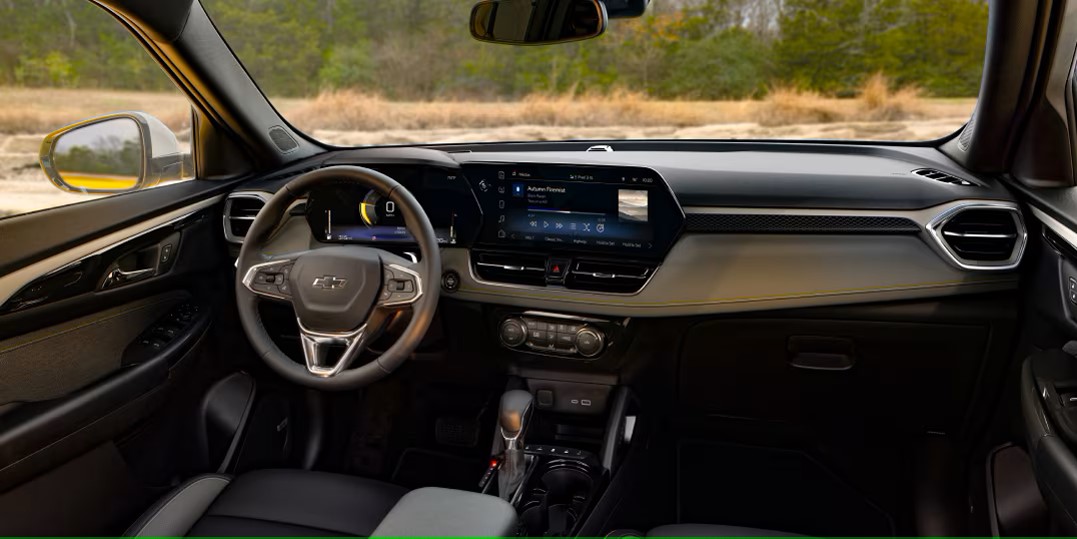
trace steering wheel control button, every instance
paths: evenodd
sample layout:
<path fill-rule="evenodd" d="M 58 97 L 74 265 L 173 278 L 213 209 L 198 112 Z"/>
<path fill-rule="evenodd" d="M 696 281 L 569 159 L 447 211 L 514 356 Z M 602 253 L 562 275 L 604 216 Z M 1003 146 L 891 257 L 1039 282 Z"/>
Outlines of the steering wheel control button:
<path fill-rule="evenodd" d="M 413 282 L 409 280 L 399 279 L 394 279 L 389 282 L 389 287 L 390 291 L 395 292 L 408 292 L 406 293 L 414 292 L 415 287 Z"/>
<path fill-rule="evenodd" d="M 259 271 L 254 277 L 253 281 L 249 286 L 256 291 L 271 295 L 275 295 L 280 293 L 279 287 L 277 281 L 279 274 L 267 271 Z"/>
<path fill-rule="evenodd" d="M 293 265 L 289 264 L 282 269 L 280 281 L 278 284 L 278 289 L 282 295 L 291 296 L 290 276 Z"/>
<path fill-rule="evenodd" d="M 417 274 L 400 266 L 394 264 L 385 267 L 383 290 L 379 297 L 383 306 L 394 306 L 410 304 L 417 300 L 421 292 L 421 282 Z"/>
<path fill-rule="evenodd" d="M 457 291 L 460 286 L 460 276 L 456 271 L 448 270 L 442 276 L 442 280 L 441 282 L 443 290 L 451 293 Z"/>
<path fill-rule="evenodd" d="M 507 319 L 501 323 L 499 334 L 502 341 L 506 346 L 515 347 L 522 345 L 528 339 L 528 330 L 520 320 L 516 319 Z"/>
<path fill-rule="evenodd" d="M 597 356 L 602 352 L 604 345 L 604 338 L 598 331 L 589 327 L 584 327 L 575 335 L 575 344 L 579 354 L 585 357 L 590 358 Z"/>
<path fill-rule="evenodd" d="M 253 266 L 248 271 L 243 282 L 252 292 L 277 299 L 290 300 L 292 291 L 290 280 L 291 273 L 295 263 L 293 260 L 281 260 L 273 262 L 269 262 Z"/>

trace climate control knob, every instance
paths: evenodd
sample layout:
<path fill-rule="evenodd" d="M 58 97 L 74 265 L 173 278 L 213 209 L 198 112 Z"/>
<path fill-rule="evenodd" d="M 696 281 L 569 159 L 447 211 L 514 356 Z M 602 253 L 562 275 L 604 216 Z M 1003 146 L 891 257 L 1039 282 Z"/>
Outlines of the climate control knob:
<path fill-rule="evenodd" d="M 575 344 L 577 351 L 581 356 L 589 358 L 595 357 L 601 353 L 604 347 L 604 338 L 602 333 L 590 327 L 584 327 L 577 332 L 575 339 Z"/>
<path fill-rule="evenodd" d="M 499 334 L 500 338 L 505 345 L 511 347 L 521 346 L 527 339 L 528 334 L 526 326 L 521 320 L 514 318 L 510 318 L 503 321 L 499 328 Z"/>

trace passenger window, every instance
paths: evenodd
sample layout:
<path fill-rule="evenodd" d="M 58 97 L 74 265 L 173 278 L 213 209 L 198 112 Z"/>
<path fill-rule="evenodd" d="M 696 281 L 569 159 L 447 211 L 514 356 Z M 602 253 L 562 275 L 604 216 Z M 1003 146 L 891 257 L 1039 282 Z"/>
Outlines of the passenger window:
<path fill-rule="evenodd" d="M 0 4 L 0 157 L 0 219 L 17 215 L 192 178 L 194 169 L 190 156 L 191 110 L 189 102 L 126 28 L 104 10 L 88 1 L 8 0 Z M 56 130 L 81 123 L 78 127 L 62 132 Z"/>

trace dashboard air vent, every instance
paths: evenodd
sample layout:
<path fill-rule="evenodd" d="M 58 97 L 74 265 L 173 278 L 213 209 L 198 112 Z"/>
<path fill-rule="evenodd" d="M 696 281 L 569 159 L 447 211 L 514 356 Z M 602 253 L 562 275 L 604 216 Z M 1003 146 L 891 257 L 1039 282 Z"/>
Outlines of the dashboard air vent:
<path fill-rule="evenodd" d="M 942 241 L 950 252 L 962 263 L 979 267 L 994 267 L 1016 263 L 1019 259 L 1025 243 L 1025 232 L 1017 210 L 998 208 L 970 208 L 962 210 L 943 222 L 939 230 Z"/>
<path fill-rule="evenodd" d="M 475 270 L 478 277 L 486 281 L 541 286 L 546 286 L 546 257 L 541 255 L 531 255 L 512 253 L 478 253 L 475 263 Z"/>
<path fill-rule="evenodd" d="M 620 293 L 634 293 L 639 291 L 647 282 L 654 270 L 653 266 L 640 263 L 596 261 L 581 260 L 574 263 L 566 279 L 566 287 L 572 289 Z"/>
<path fill-rule="evenodd" d="M 234 243 L 241 243 L 244 237 L 250 228 L 255 218 L 266 202 L 261 195 L 253 193 L 238 193 L 232 195 L 226 200 L 224 210 L 224 231 L 227 240 Z"/>
<path fill-rule="evenodd" d="M 964 186 L 978 186 L 978 184 L 969 180 L 957 177 L 951 174 L 934 169 L 918 169 L 913 171 L 914 174 L 937 181 L 950 184 Z"/>

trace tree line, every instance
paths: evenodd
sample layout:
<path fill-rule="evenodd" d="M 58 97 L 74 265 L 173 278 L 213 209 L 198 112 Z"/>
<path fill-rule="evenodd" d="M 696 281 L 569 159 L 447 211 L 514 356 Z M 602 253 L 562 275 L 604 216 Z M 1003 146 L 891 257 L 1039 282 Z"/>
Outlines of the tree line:
<path fill-rule="evenodd" d="M 430 99 L 514 100 L 533 93 L 634 91 L 658 98 L 737 99 L 762 96 L 772 87 L 791 87 L 839 96 L 852 95 L 867 76 L 881 72 L 897 85 L 919 87 L 928 95 L 943 97 L 974 97 L 979 89 L 989 9 L 985 0 L 653 0 L 643 18 L 610 20 L 606 34 L 594 40 L 549 46 L 519 47 L 480 43 L 471 39 L 466 22 L 475 0 L 201 0 L 212 20 L 258 83 L 271 96 L 303 97 L 334 89 L 355 89 L 401 100 Z M 138 44 L 115 20 L 86 0 L 0 0 L 0 85 L 155 90 L 166 90 L 169 84 Z"/>

